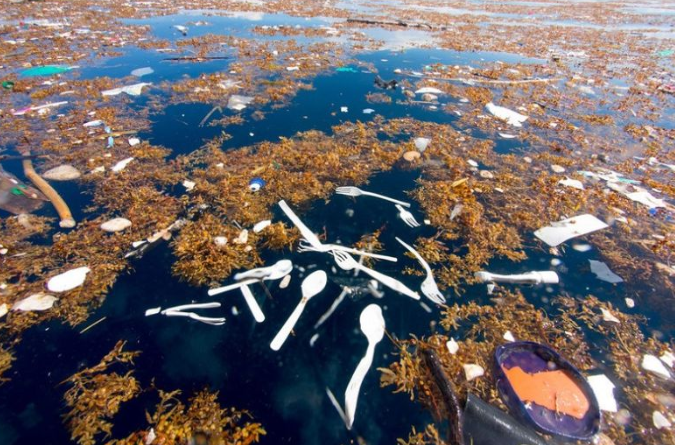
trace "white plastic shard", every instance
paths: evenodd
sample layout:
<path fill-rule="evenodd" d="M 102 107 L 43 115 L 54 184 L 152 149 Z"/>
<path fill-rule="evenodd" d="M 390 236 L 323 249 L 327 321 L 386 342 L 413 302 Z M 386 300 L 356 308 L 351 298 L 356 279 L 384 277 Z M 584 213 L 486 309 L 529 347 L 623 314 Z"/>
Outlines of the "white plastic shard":
<path fill-rule="evenodd" d="M 227 108 L 236 111 L 240 111 L 246 108 L 246 106 L 250 104 L 254 99 L 253 97 L 247 96 L 236 95 L 232 95 L 228 100 Z"/>
<path fill-rule="evenodd" d="M 8 305 L 5 303 L 4 303 L 0 305 L 0 318 L 4 317 L 7 313 L 8 313 L 9 309 Z"/>
<path fill-rule="evenodd" d="M 490 101 L 485 107 L 488 112 L 499 119 L 504 121 L 510 125 L 517 127 L 521 127 L 523 122 L 525 122 L 528 118 L 528 116 L 525 116 L 507 108 L 495 105 Z"/>
<path fill-rule="evenodd" d="M 608 225 L 594 216 L 589 214 L 586 214 L 556 222 L 550 224 L 552 225 L 541 228 L 534 232 L 535 236 L 550 246 L 555 247 L 570 239 L 600 230 L 607 228 Z"/>
<path fill-rule="evenodd" d="M 66 292 L 82 285 L 85 280 L 87 275 L 91 270 L 87 267 L 79 267 L 53 277 L 48 281 L 47 286 L 48 289 L 53 292 Z"/>
<path fill-rule="evenodd" d="M 122 160 L 118 162 L 112 167 L 111 168 L 112 171 L 117 173 L 125 169 L 128 164 L 134 159 L 133 157 L 129 157 Z"/>
<path fill-rule="evenodd" d="M 427 138 L 419 137 L 414 139 L 414 143 L 416 147 L 420 152 L 424 152 L 431 141 L 431 139 Z"/>
<path fill-rule="evenodd" d="M 658 375 L 666 379 L 671 378 L 670 373 L 663 363 L 656 356 L 649 354 L 644 354 L 641 364 L 642 369 L 649 371 Z"/>
<path fill-rule="evenodd" d="M 484 368 L 479 365 L 475 364 L 463 364 L 465 375 L 468 382 L 479 377 L 483 376 L 485 371 Z"/>
<path fill-rule="evenodd" d="M 503 338 L 509 342 L 514 342 L 516 341 L 511 331 L 506 331 L 503 336 Z"/>
<path fill-rule="evenodd" d="M 593 391 L 599 404 L 599 408 L 603 411 L 612 412 L 618 412 L 618 405 L 613 392 L 615 386 L 607 376 L 603 374 L 586 377 L 587 380 Z"/>
<path fill-rule="evenodd" d="M 132 225 L 131 221 L 125 218 L 114 218 L 103 223 L 100 227 L 103 230 L 107 232 L 117 232 L 122 231 L 126 229 Z"/>
<path fill-rule="evenodd" d="M 455 338 L 450 338 L 450 339 L 447 343 L 446 341 L 446 346 L 448 350 L 449 353 L 453 355 L 456 354 L 459 349 L 459 344 L 453 339 Z"/>
<path fill-rule="evenodd" d="M 284 289 L 287 288 L 290 283 L 291 279 L 291 274 L 287 275 L 280 281 L 279 287 L 280 289 Z"/>
<path fill-rule="evenodd" d="M 39 292 L 17 302 L 13 305 L 12 310 L 15 311 L 42 311 L 50 309 L 58 299 L 53 296 Z"/>
<path fill-rule="evenodd" d="M 146 310 L 144 315 L 147 317 L 148 316 L 156 315 L 160 313 L 162 309 L 161 307 L 157 307 L 155 308 L 151 308 Z"/>
<path fill-rule="evenodd" d="M 265 229 L 266 228 L 271 225 L 271 221 L 269 220 L 264 220 L 255 224 L 252 229 L 254 233 L 258 233 Z"/>
<path fill-rule="evenodd" d="M 568 187 L 569 187 L 581 190 L 584 190 L 584 186 L 582 182 L 581 181 L 568 178 L 563 179 L 565 180 L 561 180 L 557 183 Z"/>
<path fill-rule="evenodd" d="M 430 87 L 424 87 L 415 91 L 415 94 L 444 94 L 444 91 L 441 90 L 436 88 Z"/>
<path fill-rule="evenodd" d="M 659 429 L 666 428 L 670 428 L 672 425 L 670 421 L 660 412 L 658 411 L 654 411 L 652 417 L 654 425 Z"/>
<path fill-rule="evenodd" d="M 141 68 L 135 69 L 131 71 L 131 75 L 138 77 L 140 77 L 154 73 L 153 69 L 149 67 L 145 67 Z"/>
<path fill-rule="evenodd" d="M 620 323 L 620 320 L 613 315 L 610 311 L 604 308 L 601 308 L 602 316 L 604 321 L 616 323 Z"/>
<path fill-rule="evenodd" d="M 103 91 L 100 93 L 104 96 L 115 96 L 120 94 L 125 93 L 131 96 L 138 96 L 142 94 L 142 89 L 146 86 L 153 85 L 150 83 L 146 83 L 140 82 L 142 83 L 138 83 L 122 87 L 112 89 Z"/>
<path fill-rule="evenodd" d="M 183 187 L 185 187 L 186 191 L 192 191 L 196 185 L 197 184 L 193 181 L 187 180 L 187 179 L 182 182 Z"/>
<path fill-rule="evenodd" d="M 140 140 L 139 138 L 133 137 L 131 138 L 129 138 L 128 141 L 129 145 L 133 147 L 134 146 L 139 145 L 141 141 Z"/>
<path fill-rule="evenodd" d="M 608 282 L 613 284 L 620 283 L 624 281 L 621 277 L 612 272 L 606 264 L 602 262 L 593 260 L 589 260 L 591 272 L 596 275 L 597 278 L 603 281 Z"/>
<path fill-rule="evenodd" d="M 505 133 L 498 132 L 499 136 L 505 139 L 512 139 L 517 138 L 517 135 Z"/>
<path fill-rule="evenodd" d="M 81 175 L 80 171 L 71 165 L 65 164 L 51 169 L 45 172 L 41 175 L 44 179 L 59 181 L 64 181 L 73 180 L 79 178 Z"/>
<path fill-rule="evenodd" d="M 671 351 L 667 351 L 661 355 L 660 359 L 672 369 L 675 363 L 675 356 Z"/>

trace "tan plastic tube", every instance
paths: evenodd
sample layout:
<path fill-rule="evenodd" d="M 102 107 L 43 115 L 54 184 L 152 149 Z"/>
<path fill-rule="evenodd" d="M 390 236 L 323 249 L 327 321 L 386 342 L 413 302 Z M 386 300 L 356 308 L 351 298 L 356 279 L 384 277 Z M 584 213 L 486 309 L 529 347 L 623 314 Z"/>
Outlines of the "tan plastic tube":
<path fill-rule="evenodd" d="M 61 228 L 71 228 L 75 227 L 76 223 L 70 211 L 68 206 L 59 194 L 49 185 L 50 184 L 37 174 L 33 167 L 31 159 L 24 159 L 23 162 L 24 173 L 27 178 L 48 198 L 55 208 L 61 220 L 59 224 Z M 25 149 L 23 155 L 30 155 L 30 153 Z"/>

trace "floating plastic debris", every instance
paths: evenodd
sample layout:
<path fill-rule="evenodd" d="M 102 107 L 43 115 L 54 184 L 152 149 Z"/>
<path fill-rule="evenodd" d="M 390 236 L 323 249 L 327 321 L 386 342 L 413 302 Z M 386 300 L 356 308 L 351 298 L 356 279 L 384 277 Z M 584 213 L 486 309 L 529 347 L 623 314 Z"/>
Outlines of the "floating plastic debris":
<path fill-rule="evenodd" d="M 361 385 L 372 363 L 376 344 L 382 340 L 385 330 L 385 323 L 381 308 L 375 304 L 371 304 L 362 311 L 360 318 L 360 324 L 361 330 L 368 340 L 368 346 L 365 355 L 359 363 L 347 386 L 345 393 L 345 412 L 347 428 L 351 429 L 354 421 L 358 400 Z"/>
<path fill-rule="evenodd" d="M 528 117 L 511 110 L 507 108 L 495 105 L 490 101 L 485 107 L 488 112 L 499 119 L 504 121 L 513 126 L 517 127 L 521 127 L 523 122 L 525 122 L 528 118 Z"/>
<path fill-rule="evenodd" d="M 479 176 L 484 179 L 494 179 L 494 174 L 491 172 L 487 170 L 480 170 L 479 172 Z"/>
<path fill-rule="evenodd" d="M 475 379 L 484 375 L 485 371 L 483 367 L 479 365 L 475 364 L 462 364 L 467 381 L 471 381 Z"/>
<path fill-rule="evenodd" d="M 107 232 L 117 232 L 122 231 L 128 228 L 132 225 L 131 221 L 125 218 L 117 217 L 119 218 L 114 218 L 101 224 L 101 229 Z"/>
<path fill-rule="evenodd" d="M 59 299 L 55 297 L 41 292 L 32 295 L 15 303 L 12 307 L 12 311 L 42 311 L 47 310 L 53 307 L 54 303 Z"/>
<path fill-rule="evenodd" d="M 370 108 L 363 109 L 363 114 L 371 114 L 375 112 L 375 110 Z"/>
<path fill-rule="evenodd" d="M 280 289 L 284 289 L 287 288 L 291 281 L 291 274 L 287 275 L 280 281 L 279 287 Z"/>
<path fill-rule="evenodd" d="M 656 374 L 661 377 L 667 379 L 671 378 L 670 373 L 663 363 L 656 356 L 649 354 L 644 354 L 641 364 L 642 369 L 649 371 Z"/>
<path fill-rule="evenodd" d="M 154 73 L 153 69 L 149 67 L 145 67 L 141 68 L 135 69 L 131 71 L 131 75 L 138 77 L 143 77 L 141 76 L 149 75 Z"/>
<path fill-rule="evenodd" d="M 301 300 L 270 344 L 270 348 L 276 352 L 280 349 L 297 322 L 302 313 L 307 302 L 312 298 L 323 291 L 327 283 L 327 275 L 325 271 L 321 270 L 317 270 L 305 278 L 301 285 L 302 296 Z"/>
<path fill-rule="evenodd" d="M 73 180 L 79 178 L 81 175 L 80 171 L 71 165 L 67 164 L 52 168 L 41 174 L 42 177 L 46 179 L 60 181 L 64 181 Z"/>
<path fill-rule="evenodd" d="M 9 309 L 8 305 L 5 303 L 4 303 L 0 305 L 0 319 L 2 318 L 8 313 Z"/>
<path fill-rule="evenodd" d="M 140 96 L 144 87 L 152 85 L 151 83 L 138 83 L 135 84 L 103 91 L 100 93 L 104 96 L 115 96 L 124 93 L 131 96 Z"/>
<path fill-rule="evenodd" d="M 602 316 L 603 320 L 609 322 L 617 323 L 617 325 L 621 321 L 613 315 L 610 311 L 604 308 L 601 308 Z"/>
<path fill-rule="evenodd" d="M 188 32 L 188 28 L 186 26 L 180 25 L 174 25 L 173 27 L 177 30 L 182 33 L 183 36 L 186 36 Z"/>
<path fill-rule="evenodd" d="M 49 109 L 59 107 L 69 103 L 66 101 L 57 102 L 49 103 L 37 106 L 31 106 L 18 110 L 13 110 L 12 115 L 16 116 L 20 116 L 32 111 L 38 111 L 39 114 Z"/>
<path fill-rule="evenodd" d="M 253 102 L 254 98 L 250 96 L 232 95 L 228 100 L 227 108 L 236 111 L 240 111 L 244 109 Z"/>
<path fill-rule="evenodd" d="M 116 173 L 121 171 L 125 169 L 128 164 L 134 159 L 133 157 L 129 157 L 122 160 L 118 162 L 112 167 L 111 166 L 111 171 L 116 172 Z"/>
<path fill-rule="evenodd" d="M 515 338 L 511 332 L 512 331 L 506 331 L 503 336 L 503 340 L 504 339 L 509 342 L 514 342 L 516 341 Z"/>
<path fill-rule="evenodd" d="M 183 188 L 184 186 L 187 192 L 192 191 L 196 185 L 196 183 L 187 179 L 182 182 Z"/>
<path fill-rule="evenodd" d="M 237 238 L 233 240 L 233 243 L 238 244 L 243 244 L 247 243 L 249 233 L 247 229 L 243 229 L 245 230 L 242 230 Z"/>
<path fill-rule="evenodd" d="M 430 87 L 424 87 L 415 91 L 415 94 L 444 94 L 444 91 L 441 90 L 436 88 Z"/>
<path fill-rule="evenodd" d="M 53 277 L 47 282 L 47 289 L 53 292 L 65 292 L 77 288 L 83 284 L 87 275 L 91 270 L 87 267 L 79 267 Z"/>
<path fill-rule="evenodd" d="M 133 147 L 134 146 L 138 145 L 141 142 L 139 138 L 129 138 L 128 141 L 129 145 Z"/>
<path fill-rule="evenodd" d="M 256 177 L 256 178 L 251 179 L 249 182 L 249 189 L 254 192 L 256 192 L 266 185 L 266 182 L 261 178 Z"/>
<path fill-rule="evenodd" d="M 602 262 L 593 260 L 589 260 L 591 272 L 599 279 L 613 284 L 620 283 L 624 281 L 621 277 L 612 272 L 606 264 Z"/>
<path fill-rule="evenodd" d="M 420 152 L 424 152 L 428 146 L 431 141 L 431 139 L 422 137 L 414 138 L 414 142 L 415 146 Z"/>
<path fill-rule="evenodd" d="M 347 113 L 348 111 L 348 107 L 344 106 L 343 105 L 340 109 L 341 112 L 343 113 Z"/>
<path fill-rule="evenodd" d="M 659 411 L 654 410 L 652 417 L 654 425 L 659 429 L 668 428 L 672 426 L 671 422 Z"/>
<path fill-rule="evenodd" d="M 402 158 L 408 162 L 413 162 L 421 158 L 421 155 L 419 151 L 408 151 L 403 154 Z"/>
<path fill-rule="evenodd" d="M 618 412 L 618 405 L 613 392 L 615 386 L 607 376 L 603 374 L 586 377 L 587 380 L 593 391 L 597 399 L 600 410 L 608 412 Z"/>
<path fill-rule="evenodd" d="M 559 283 L 559 278 L 557 273 L 553 271 L 533 271 L 521 274 L 504 275 L 491 273 L 484 271 L 475 272 L 475 278 L 482 282 L 506 283 L 529 284 L 555 284 Z"/>
<path fill-rule="evenodd" d="M 298 71 L 299 69 L 299 67 L 297 66 L 290 66 L 285 68 L 287 69 L 285 70 L 290 71 Z"/>
<path fill-rule="evenodd" d="M 581 190 L 584 190 L 584 186 L 582 182 L 581 181 L 568 178 L 563 179 L 565 180 L 561 180 L 557 183 L 568 187 L 569 187 Z"/>
<path fill-rule="evenodd" d="M 79 67 L 75 66 L 51 65 L 44 65 L 46 66 L 41 66 L 29 68 L 20 72 L 20 77 L 30 77 L 47 76 L 64 73 Z"/>
<path fill-rule="evenodd" d="M 453 355 L 455 355 L 459 349 L 459 344 L 451 337 L 449 341 L 446 342 L 446 349 L 447 347 L 449 353 Z"/>
<path fill-rule="evenodd" d="M 589 244 L 574 243 L 571 248 L 575 250 L 575 251 L 583 253 L 591 251 L 594 248 Z"/>
<path fill-rule="evenodd" d="M 252 229 L 254 233 L 258 233 L 265 229 L 266 228 L 271 225 L 271 221 L 269 220 L 264 220 L 255 224 Z"/>
<path fill-rule="evenodd" d="M 552 225 L 541 228 L 534 232 L 535 236 L 550 246 L 555 247 L 570 239 L 600 230 L 607 228 L 608 225 L 594 216 L 589 214 L 585 214 L 550 224 Z"/>
<path fill-rule="evenodd" d="M 217 246 L 222 247 L 228 244 L 228 239 L 225 237 L 223 236 L 218 236 L 214 238 L 214 242 Z"/>
<path fill-rule="evenodd" d="M 629 298 L 625 298 L 625 302 L 628 308 L 634 308 L 635 306 L 635 301 L 633 299 Z"/>
<path fill-rule="evenodd" d="M 567 170 L 565 168 L 559 165 L 555 164 L 554 164 L 550 166 L 551 170 L 555 173 L 563 173 Z"/>

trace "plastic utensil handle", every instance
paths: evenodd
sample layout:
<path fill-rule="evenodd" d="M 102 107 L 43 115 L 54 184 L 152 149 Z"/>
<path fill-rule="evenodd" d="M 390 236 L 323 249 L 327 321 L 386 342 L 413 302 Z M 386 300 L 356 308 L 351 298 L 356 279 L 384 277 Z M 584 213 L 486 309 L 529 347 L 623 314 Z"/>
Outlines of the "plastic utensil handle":
<path fill-rule="evenodd" d="M 414 255 L 418 260 L 423 267 L 427 272 L 429 274 L 431 274 L 431 269 L 429 265 L 424 259 L 414 248 L 403 241 L 400 238 L 396 237 L 395 239 Z"/>
<path fill-rule="evenodd" d="M 375 279 L 384 285 L 400 293 L 410 297 L 418 301 L 421 297 L 415 292 L 410 289 L 402 283 L 395 279 L 359 264 L 355 268 L 361 270 Z"/>
<path fill-rule="evenodd" d="M 405 202 L 397 200 L 393 198 L 389 198 L 389 197 L 373 193 L 372 192 L 362 191 L 362 194 L 378 198 L 392 202 L 406 207 L 410 207 L 410 203 Z"/>
<path fill-rule="evenodd" d="M 360 388 L 365 377 L 369 369 L 372 364 L 375 346 L 375 344 L 369 343 L 364 357 L 362 358 L 352 376 L 345 392 L 345 413 L 347 420 L 347 428 L 351 430 L 354 420 Z"/>
<path fill-rule="evenodd" d="M 303 298 L 288 319 L 284 324 L 278 333 L 271 342 L 270 347 L 272 350 L 277 351 L 280 349 L 298 320 L 304 309 L 307 300 L 303 296 Z"/>
<path fill-rule="evenodd" d="M 281 200 L 278 204 L 287 216 L 294 224 L 298 228 L 305 239 L 313 246 L 320 249 L 323 247 L 319 239 L 297 216 L 290 208 L 284 200 Z"/>
<path fill-rule="evenodd" d="M 188 309 L 204 309 L 217 308 L 221 307 L 221 304 L 217 302 L 208 302 L 210 303 L 205 303 L 189 304 L 177 306 L 165 309 L 161 313 L 163 314 L 167 312 L 179 312 Z"/>
<path fill-rule="evenodd" d="M 252 284 L 258 281 L 254 279 L 251 279 L 236 283 L 230 285 L 221 287 L 208 290 L 207 295 L 212 296 L 232 290 L 237 289 L 245 285 Z"/>
<path fill-rule="evenodd" d="M 513 283 L 538 284 L 542 283 L 551 284 L 555 284 L 559 282 L 557 274 L 549 271 L 541 272 L 533 271 L 523 274 L 505 275 L 495 274 L 487 272 L 479 272 L 480 276 L 484 281 L 488 281 L 508 283 Z"/>
<path fill-rule="evenodd" d="M 203 317 L 191 312 L 172 311 L 168 311 L 163 313 L 165 315 L 169 317 L 185 317 L 209 324 L 224 324 L 226 318 L 221 318 Z"/>
<path fill-rule="evenodd" d="M 397 262 L 397 258 L 389 256 L 376 254 L 355 249 L 339 245 L 331 244 L 326 244 L 323 246 L 329 249 L 327 250 L 338 250 L 354 254 L 354 255 L 365 256 L 374 258 L 393 262 Z"/>
<path fill-rule="evenodd" d="M 249 308 L 254 318 L 258 323 L 262 323 L 265 319 L 265 317 L 260 307 L 254 297 L 250 289 L 247 285 L 243 285 L 240 289 Z"/>

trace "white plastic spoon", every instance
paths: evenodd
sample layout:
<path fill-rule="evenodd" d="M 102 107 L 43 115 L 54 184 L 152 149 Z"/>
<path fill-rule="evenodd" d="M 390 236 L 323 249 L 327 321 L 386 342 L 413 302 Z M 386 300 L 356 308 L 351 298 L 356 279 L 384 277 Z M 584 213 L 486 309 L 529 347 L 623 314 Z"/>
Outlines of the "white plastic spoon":
<path fill-rule="evenodd" d="M 258 282 L 260 279 L 265 280 L 277 280 L 289 274 L 292 270 L 293 266 L 291 260 L 281 260 L 269 267 L 255 269 L 235 275 L 235 279 L 239 278 L 244 281 L 208 290 L 207 295 L 212 296 L 232 290 L 240 288 L 246 285 Z"/>
<path fill-rule="evenodd" d="M 365 355 L 359 363 L 349 383 L 345 392 L 345 412 L 347 419 L 347 428 L 351 430 L 354 420 L 360 387 L 372 363 L 376 344 L 380 342 L 384 336 L 385 324 L 381 308 L 375 304 L 371 304 L 364 309 L 360 316 L 360 320 L 361 330 L 368 340 L 368 347 Z"/>
<path fill-rule="evenodd" d="M 317 270 L 305 278 L 301 284 L 302 298 L 298 305 L 272 341 L 270 345 L 271 349 L 275 351 L 279 350 L 287 338 L 302 313 L 307 302 L 314 296 L 321 292 L 325 287 L 327 283 L 327 276 L 324 270 Z"/>

